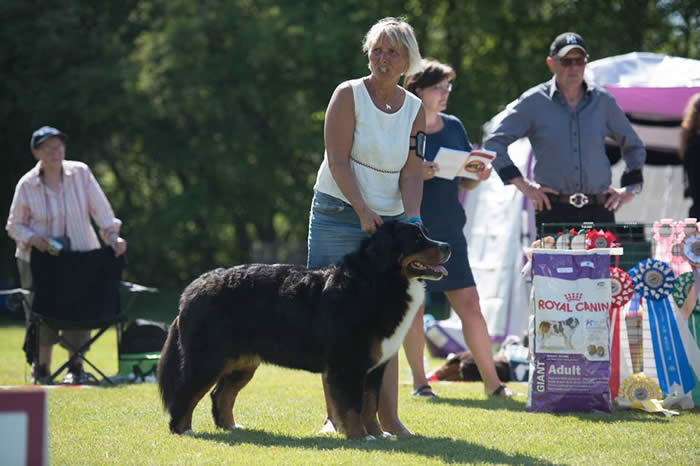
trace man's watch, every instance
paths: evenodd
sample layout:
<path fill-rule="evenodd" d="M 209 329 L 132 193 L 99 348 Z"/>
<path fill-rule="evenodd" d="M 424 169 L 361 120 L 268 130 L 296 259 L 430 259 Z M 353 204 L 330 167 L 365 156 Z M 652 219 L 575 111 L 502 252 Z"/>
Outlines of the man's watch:
<path fill-rule="evenodd" d="M 643 185 L 642 183 L 638 183 L 636 184 L 628 185 L 624 187 L 626 191 L 632 193 L 636 195 L 642 192 Z"/>

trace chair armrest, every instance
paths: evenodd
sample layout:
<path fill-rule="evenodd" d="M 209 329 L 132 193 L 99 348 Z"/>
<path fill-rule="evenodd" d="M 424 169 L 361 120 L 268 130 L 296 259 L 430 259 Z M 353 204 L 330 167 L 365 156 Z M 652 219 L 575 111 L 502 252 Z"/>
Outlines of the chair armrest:
<path fill-rule="evenodd" d="M 18 294 L 27 295 L 31 294 L 31 290 L 30 290 L 23 288 L 13 288 L 15 289 L 10 289 L 0 290 L 0 295 L 11 295 Z"/>

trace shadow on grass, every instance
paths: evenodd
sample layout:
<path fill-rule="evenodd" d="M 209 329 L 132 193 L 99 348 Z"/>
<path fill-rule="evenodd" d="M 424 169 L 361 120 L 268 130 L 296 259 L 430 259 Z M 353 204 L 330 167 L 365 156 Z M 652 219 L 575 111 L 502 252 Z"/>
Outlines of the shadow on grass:
<path fill-rule="evenodd" d="M 342 438 L 327 436 L 322 436 L 307 438 L 301 438 L 249 429 L 243 429 L 230 432 L 222 432 L 193 434 L 194 438 L 225 443 L 232 446 L 246 444 L 259 446 L 301 448 L 312 450 L 354 449 L 364 451 L 400 451 L 446 462 L 491 463 L 506 464 L 526 464 L 549 465 L 553 463 L 522 454 L 509 454 L 493 448 L 488 448 L 461 440 L 445 437 L 426 437 L 417 435 L 412 437 L 381 439 L 370 441 L 350 441 Z"/>
<path fill-rule="evenodd" d="M 562 418 L 573 417 L 582 420 L 593 422 L 611 423 L 628 421 L 635 422 L 641 421 L 646 422 L 667 423 L 672 419 L 659 413 L 649 413 L 636 410 L 630 410 L 616 409 L 611 413 L 595 413 L 573 412 L 549 413 L 541 413 L 533 412 L 532 415 L 547 414 Z M 453 398 L 440 397 L 433 399 L 427 401 L 431 403 L 446 404 L 452 406 L 490 410 L 504 410 L 525 412 L 525 401 L 511 398 L 507 399 L 475 399 Z"/>
<path fill-rule="evenodd" d="M 492 410 L 500 410 L 521 411 L 525 411 L 525 401 L 514 398 L 496 398 L 480 399 L 458 398 L 452 398 L 442 396 L 428 400 L 429 403 L 440 404 L 462 407 L 483 409 Z"/>

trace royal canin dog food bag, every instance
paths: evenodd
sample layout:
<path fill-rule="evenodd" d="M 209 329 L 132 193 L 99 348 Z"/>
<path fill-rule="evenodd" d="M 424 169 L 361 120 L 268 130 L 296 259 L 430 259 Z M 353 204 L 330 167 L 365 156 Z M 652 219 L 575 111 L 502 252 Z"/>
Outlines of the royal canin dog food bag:
<path fill-rule="evenodd" d="M 531 300 L 530 340 L 533 344 L 530 363 L 527 410 L 535 412 L 611 412 L 608 382 L 610 373 L 609 346 L 609 309 L 611 305 L 610 260 L 608 253 L 571 250 L 534 250 L 532 267 L 533 281 Z"/>

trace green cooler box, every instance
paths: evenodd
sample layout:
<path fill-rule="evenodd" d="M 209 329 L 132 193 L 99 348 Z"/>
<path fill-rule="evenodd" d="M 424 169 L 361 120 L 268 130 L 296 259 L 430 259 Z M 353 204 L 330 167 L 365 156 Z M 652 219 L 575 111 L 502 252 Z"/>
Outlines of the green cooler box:
<path fill-rule="evenodd" d="M 135 319 L 122 334 L 119 347 L 119 375 L 126 376 L 133 375 L 143 380 L 148 376 L 155 374 L 162 347 L 167 337 L 167 327 L 165 323 L 139 319 Z"/>

